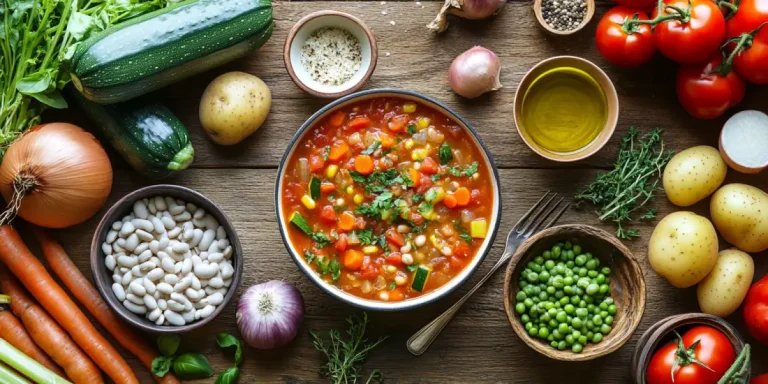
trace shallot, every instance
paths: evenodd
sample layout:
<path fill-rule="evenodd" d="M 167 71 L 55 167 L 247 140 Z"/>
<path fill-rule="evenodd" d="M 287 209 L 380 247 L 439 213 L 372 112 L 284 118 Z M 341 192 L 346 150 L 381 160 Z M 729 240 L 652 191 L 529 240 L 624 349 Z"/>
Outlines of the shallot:
<path fill-rule="evenodd" d="M 244 340 L 251 346 L 258 349 L 272 349 L 286 344 L 295 338 L 304 317 L 304 302 L 301 293 L 292 285 L 283 281 L 277 281 L 273 280 L 250 287 L 244 292 L 239 301 L 236 316 L 237 323 Z"/>
<path fill-rule="evenodd" d="M 746 110 L 734 114 L 725 124 L 721 132 L 719 147 L 722 157 L 731 168 L 743 173 L 757 173 L 768 167 L 768 130 L 768 115 L 762 112 L 754 110 Z"/>
<path fill-rule="evenodd" d="M 505 4 L 506 0 L 444 0 L 446 1 L 436 17 L 426 28 L 436 32 L 442 32 L 448 27 L 447 19 L 447 15 L 451 14 L 468 19 L 483 19 L 491 16 L 497 13 Z"/>
<path fill-rule="evenodd" d="M 501 67 L 500 61 L 497 55 L 493 52 L 480 46 L 475 46 L 456 57 L 451 64 L 449 71 L 449 81 L 452 89 L 458 94 L 467 98 L 475 98 L 486 92 L 497 90 L 502 87 L 499 79 Z"/>

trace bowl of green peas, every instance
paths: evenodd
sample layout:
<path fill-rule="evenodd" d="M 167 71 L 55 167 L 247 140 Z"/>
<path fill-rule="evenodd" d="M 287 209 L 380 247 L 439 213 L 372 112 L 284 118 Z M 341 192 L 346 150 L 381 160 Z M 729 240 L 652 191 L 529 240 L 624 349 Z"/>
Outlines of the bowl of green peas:
<path fill-rule="evenodd" d="M 562 225 L 542 231 L 521 244 L 507 266 L 504 290 L 505 310 L 515 333 L 529 346 L 540 353 L 554 359 L 565 361 L 585 361 L 606 355 L 618 349 L 631 338 L 639 324 L 644 312 L 646 300 L 646 290 L 643 273 L 637 261 L 628 248 L 612 235 L 600 229 L 584 225 Z"/>

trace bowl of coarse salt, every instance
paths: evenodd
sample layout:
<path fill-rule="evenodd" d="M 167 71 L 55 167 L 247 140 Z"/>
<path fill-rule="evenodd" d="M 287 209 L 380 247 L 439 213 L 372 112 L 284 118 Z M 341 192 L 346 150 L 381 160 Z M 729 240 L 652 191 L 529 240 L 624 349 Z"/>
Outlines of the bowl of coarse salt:
<path fill-rule="evenodd" d="M 243 270 L 242 249 L 235 228 L 222 210 L 202 194 L 184 187 L 173 185 L 155 185 L 142 188 L 126 195 L 111 207 L 99 223 L 91 245 L 91 267 L 97 287 L 113 311 L 126 322 L 145 331 L 156 333 L 182 333 L 200 328 L 218 316 L 235 295 Z"/>
<path fill-rule="evenodd" d="M 378 49 L 374 35 L 360 19 L 343 12 L 325 10 L 309 14 L 297 22 L 289 33 L 284 46 L 284 59 L 287 71 L 298 87 L 315 96 L 326 98 L 338 98 L 361 89 L 371 76 L 376 66 L 378 55 Z"/>

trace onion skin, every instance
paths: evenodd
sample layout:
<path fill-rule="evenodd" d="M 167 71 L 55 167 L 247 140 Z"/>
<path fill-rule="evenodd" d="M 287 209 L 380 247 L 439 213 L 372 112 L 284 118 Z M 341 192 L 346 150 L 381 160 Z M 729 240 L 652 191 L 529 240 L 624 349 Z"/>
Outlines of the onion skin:
<path fill-rule="evenodd" d="M 500 89 L 502 85 L 499 80 L 501 67 L 500 61 L 497 55 L 493 52 L 480 46 L 475 46 L 456 57 L 451 64 L 449 71 L 449 82 L 455 93 L 467 98 L 475 98 L 487 92 Z"/>
<path fill-rule="evenodd" d="M 239 300 L 236 315 L 237 324 L 245 342 L 253 348 L 262 349 L 272 349 L 286 344 L 292 341 L 297 335 L 304 318 L 304 301 L 300 291 L 292 285 L 283 281 L 274 280 L 250 287 L 242 295 Z"/>
<path fill-rule="evenodd" d="M 35 183 L 35 187 L 23 195 L 18 213 L 24 220 L 42 227 L 51 228 L 64 228 L 84 222 L 98 212 L 107 200 L 112 187 L 113 173 L 110 161 L 102 146 L 93 135 L 74 125 L 66 123 L 50 123 L 31 128 L 9 147 L 0 165 L 0 192 L 6 201 L 10 203 L 14 193 L 14 185 L 20 177 Z"/>
<path fill-rule="evenodd" d="M 484 19 L 498 13 L 501 8 L 505 5 L 506 0 L 444 0 L 446 1 L 436 17 L 426 28 L 438 33 L 442 32 L 448 27 L 447 18 L 447 14 L 452 14 L 463 18 L 475 20 Z"/>

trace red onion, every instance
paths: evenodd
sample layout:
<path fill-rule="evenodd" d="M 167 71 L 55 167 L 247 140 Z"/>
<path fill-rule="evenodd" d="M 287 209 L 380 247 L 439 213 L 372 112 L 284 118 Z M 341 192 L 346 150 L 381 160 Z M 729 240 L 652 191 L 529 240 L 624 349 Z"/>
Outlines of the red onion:
<path fill-rule="evenodd" d="M 501 67 L 499 58 L 495 53 L 485 48 L 479 46 L 475 46 L 456 57 L 452 63 L 449 70 L 449 81 L 452 89 L 458 94 L 467 98 L 475 98 L 486 92 L 496 90 L 502 87 L 499 80 Z"/>
<path fill-rule="evenodd" d="M 248 288 L 239 299 L 236 315 L 237 324 L 246 343 L 257 349 L 270 349 L 287 344 L 295 338 L 304 317 L 304 302 L 301 293 L 291 284 L 281 281 L 270 281 Z"/>
<path fill-rule="evenodd" d="M 445 3 L 436 17 L 427 27 L 431 30 L 439 33 L 444 31 L 448 27 L 447 18 L 448 13 L 467 19 L 483 19 L 495 14 L 504 6 L 506 0 L 445 0 Z"/>

